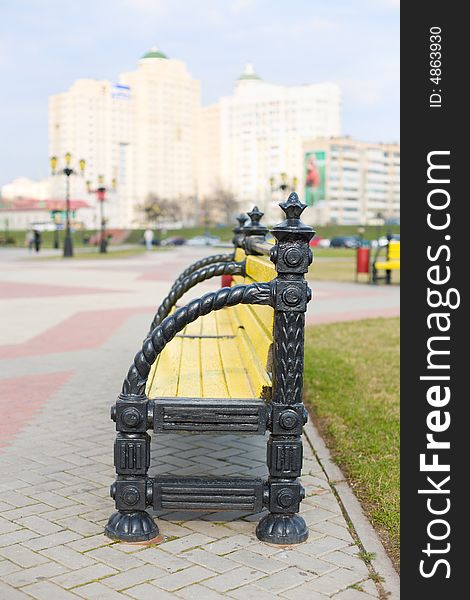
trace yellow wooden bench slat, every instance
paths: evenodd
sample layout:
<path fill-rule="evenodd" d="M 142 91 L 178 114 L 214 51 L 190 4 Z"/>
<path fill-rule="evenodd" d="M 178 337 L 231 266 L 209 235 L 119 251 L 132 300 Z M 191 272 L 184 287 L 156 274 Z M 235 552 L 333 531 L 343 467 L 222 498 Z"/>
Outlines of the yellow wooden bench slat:
<path fill-rule="evenodd" d="M 202 397 L 201 365 L 200 362 L 200 338 L 194 338 L 182 337 L 182 345 L 180 369 L 177 394 L 175 396 L 186 397 Z M 158 379 L 157 382 L 157 391 L 158 389 Z"/>
<path fill-rule="evenodd" d="M 376 262 L 375 264 L 375 268 L 377 269 L 392 270 L 396 269 L 400 269 L 400 260 L 394 260 L 390 261 L 386 261 Z"/>
<path fill-rule="evenodd" d="M 223 370 L 225 377 L 229 394 L 231 398 L 246 398 L 255 397 L 255 393 L 251 385 L 249 375 L 240 354 L 239 349 L 238 340 L 231 338 L 219 339 L 219 345 L 223 366 Z"/>
<path fill-rule="evenodd" d="M 257 256 L 247 256 L 246 261 L 246 272 L 249 277 L 257 281 L 269 281 L 275 278 L 277 274 L 273 263 L 270 262 L 268 258 Z"/>
<path fill-rule="evenodd" d="M 222 359 L 220 351 L 219 342 L 218 338 L 201 338 L 200 343 L 201 369 L 202 389 L 202 397 L 210 398 L 219 397 L 229 397 L 226 380 L 223 369 Z"/>

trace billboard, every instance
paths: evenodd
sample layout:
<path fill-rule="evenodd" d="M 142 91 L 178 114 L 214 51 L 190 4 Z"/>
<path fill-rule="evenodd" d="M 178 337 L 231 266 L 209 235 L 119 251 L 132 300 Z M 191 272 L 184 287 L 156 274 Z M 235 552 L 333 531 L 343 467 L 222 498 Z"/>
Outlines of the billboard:
<path fill-rule="evenodd" d="M 326 192 L 326 151 L 314 151 L 312 152 L 306 152 L 304 157 L 305 175 L 305 201 L 308 206 L 313 206 L 320 202 L 325 200 Z"/>

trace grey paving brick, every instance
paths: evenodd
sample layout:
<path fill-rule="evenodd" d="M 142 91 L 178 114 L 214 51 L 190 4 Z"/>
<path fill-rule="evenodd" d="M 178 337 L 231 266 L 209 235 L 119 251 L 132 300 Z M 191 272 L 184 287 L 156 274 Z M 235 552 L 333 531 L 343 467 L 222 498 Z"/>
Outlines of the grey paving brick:
<path fill-rule="evenodd" d="M 282 594 L 282 597 L 292 600 L 308 599 L 309 600 L 326 600 L 331 597 L 329 596 L 313 590 L 311 586 L 307 586 L 307 584 L 305 584 L 288 590 Z M 363 598 L 363 600 L 368 600 L 367 598 Z"/>
<path fill-rule="evenodd" d="M 150 547 L 138 552 L 138 559 L 147 563 L 149 563 L 168 572 L 172 573 L 192 566 L 190 554 L 196 550 L 191 550 L 179 556 L 175 556 L 155 547 Z"/>
<path fill-rule="evenodd" d="M 167 592 L 152 585 L 148 583 L 143 583 L 145 584 L 138 585 L 126 591 L 126 595 L 127 595 L 137 600 L 173 600 L 177 597 L 173 593 Z"/>
<path fill-rule="evenodd" d="M 64 528 L 40 516 L 35 515 L 31 515 L 18 520 L 18 522 L 21 526 L 32 530 L 40 534 L 45 535 L 55 533 L 64 529 Z"/>
<path fill-rule="evenodd" d="M 94 582 L 80 587 L 74 588 L 73 593 L 88 600 L 124 600 L 124 598 L 128 598 L 127 594 L 125 595 L 107 587 L 99 582 Z"/>
<path fill-rule="evenodd" d="M 1 581 L 0 582 L 0 598 L 7 600 L 23 600 L 32 598 L 20 590 L 14 588 Z"/>
<path fill-rule="evenodd" d="M 318 538 L 299 545 L 298 549 L 299 552 L 307 554 L 311 556 L 321 556 L 329 552 L 346 547 L 348 546 L 348 542 L 329 536 L 323 536 L 325 537 Z"/>
<path fill-rule="evenodd" d="M 207 551 L 201 548 L 190 550 L 184 553 L 185 558 L 199 565 L 207 568 L 218 573 L 223 573 L 238 566 L 234 560 L 232 555 L 228 555 L 228 559 Z"/>
<path fill-rule="evenodd" d="M 225 592 L 236 588 L 259 579 L 266 576 L 266 574 L 258 570 L 244 566 L 241 566 L 204 582 L 204 585 L 219 592 Z"/>
<path fill-rule="evenodd" d="M 255 537 L 239 534 L 240 535 L 231 536 L 217 541 L 209 544 L 208 543 L 206 547 L 209 551 L 219 555 L 224 555 L 239 549 L 246 547 L 250 545 L 255 541 L 257 541 Z"/>
<path fill-rule="evenodd" d="M 226 593 L 226 597 L 233 598 L 237 600 L 271 600 L 275 597 L 279 597 L 271 592 L 263 589 L 257 586 L 255 581 L 255 584 L 250 584 L 239 587 Z M 304 600 L 300 595 L 296 600 Z"/>
<path fill-rule="evenodd" d="M 18 529 L 20 529 L 20 525 L 17 524 L 5 519 L 1 517 L 0 518 L 0 534 L 7 533 L 9 533 Z"/>
<path fill-rule="evenodd" d="M 71 548 L 80 552 L 84 552 L 101 547 L 111 545 L 113 542 L 102 534 L 93 536 L 80 538 L 75 541 L 66 544 Z"/>
<path fill-rule="evenodd" d="M 161 577 L 153 580 L 152 583 L 162 589 L 168 591 L 174 591 L 181 588 L 207 579 L 214 576 L 215 573 L 203 567 L 197 566 L 192 566 L 179 572 Z M 209 579 L 206 584 L 210 581 Z"/>
<path fill-rule="evenodd" d="M 98 563 L 84 568 L 68 572 L 53 579 L 54 583 L 64 588 L 69 589 L 95 581 L 109 575 L 113 575 L 117 573 L 117 571 L 107 565 L 101 564 Z"/>
<path fill-rule="evenodd" d="M 349 588 L 333 596 L 335 600 L 368 600 L 367 596 L 364 592 Z"/>
<path fill-rule="evenodd" d="M 336 564 L 332 564 L 331 562 L 327 562 L 325 558 L 321 559 L 311 555 L 307 555 L 296 551 L 295 547 L 291 549 L 285 549 L 274 555 L 275 559 L 288 565 L 297 567 L 302 570 L 310 572 L 316 575 L 318 575 L 335 570 L 339 566 Z"/>
<path fill-rule="evenodd" d="M 186 550 L 197 547 L 206 545 L 213 541 L 213 539 L 205 535 L 197 533 L 193 533 L 189 535 L 175 540 L 167 542 L 161 544 L 162 549 L 163 549 L 167 552 L 177 554 Z"/>
<path fill-rule="evenodd" d="M 4 581 L 8 584 L 14 587 L 21 587 L 35 582 L 41 579 L 50 578 L 65 572 L 66 568 L 60 564 L 50 561 L 49 562 L 15 572 L 8 575 L 4 576 Z"/>
<path fill-rule="evenodd" d="M 363 575 L 354 572 L 348 569 L 340 568 L 333 572 L 322 575 L 316 578 L 316 579 L 309 583 L 308 587 L 314 591 L 330 595 L 340 591 L 364 579 Z"/>
<path fill-rule="evenodd" d="M 242 550 L 236 551 L 226 555 L 226 559 L 248 566 L 268 574 L 276 572 L 287 568 L 285 563 L 277 560 L 276 555 L 270 557 L 262 556 L 251 551 L 247 547 Z"/>
<path fill-rule="evenodd" d="M 127 569 L 122 572 L 107 578 L 104 582 L 106 585 L 116 590 L 123 590 L 159 577 L 163 577 L 167 572 L 153 565 L 146 564 L 132 569 Z"/>
<path fill-rule="evenodd" d="M 119 570 L 131 569 L 142 565 L 142 562 L 133 555 L 126 554 L 118 551 L 111 546 L 107 546 L 90 551 L 86 553 L 87 556 L 111 566 Z"/>
<path fill-rule="evenodd" d="M 267 591 L 274 593 L 279 593 L 308 581 L 315 577 L 313 574 L 306 571 L 303 571 L 295 567 L 288 567 L 288 568 L 280 572 L 268 576 L 256 583 L 256 585 Z"/>
<path fill-rule="evenodd" d="M 20 544 L 16 544 L 11 546 L 5 547 L 0 549 L 0 555 L 6 558 L 24 568 L 32 567 L 44 563 L 48 562 L 48 558 L 23 546 Z"/>
<path fill-rule="evenodd" d="M 78 600 L 76 595 L 65 590 L 51 582 L 47 581 L 43 581 L 27 586 L 23 589 L 29 596 L 39 600 Z"/>
<path fill-rule="evenodd" d="M 225 600 L 228 598 L 224 593 L 223 595 L 207 587 L 202 584 L 195 584 L 181 589 L 177 591 L 177 596 L 182 598 L 186 600 Z"/>
<path fill-rule="evenodd" d="M 74 532 L 66 531 L 59 531 L 59 532 L 44 536 L 36 537 L 23 542 L 26 546 L 33 550 L 41 550 L 55 546 L 61 545 L 78 539 L 80 536 Z"/>
<path fill-rule="evenodd" d="M 10 545 L 31 540 L 38 537 L 38 534 L 27 529 L 22 529 L 0 535 L 0 548 L 3 547 L 10 546 Z"/>
<path fill-rule="evenodd" d="M 87 555 L 76 551 L 65 545 L 57 546 L 40 551 L 41 555 L 62 564 L 71 569 L 78 569 L 93 565 L 95 561 Z"/>
<path fill-rule="evenodd" d="M 21 568 L 18 564 L 14 563 L 9 560 L 5 559 L 0 559 L 0 578 L 8 574 L 13 573 Z"/>
<path fill-rule="evenodd" d="M 57 522 L 60 527 L 74 531 L 82 535 L 87 536 L 96 535 L 102 532 L 102 527 L 85 519 L 78 517 L 70 517 L 58 520 Z"/>

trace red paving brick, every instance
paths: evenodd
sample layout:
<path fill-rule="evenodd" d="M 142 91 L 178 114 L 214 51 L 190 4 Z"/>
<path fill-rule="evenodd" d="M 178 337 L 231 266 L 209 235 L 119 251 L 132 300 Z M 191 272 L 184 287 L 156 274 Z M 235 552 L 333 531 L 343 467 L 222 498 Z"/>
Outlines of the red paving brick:
<path fill-rule="evenodd" d="M 43 284 L 0 281 L 0 298 L 4 299 L 46 297 L 106 293 L 118 293 L 120 291 L 100 288 L 65 286 Z"/>
<path fill-rule="evenodd" d="M 74 371 L 30 375 L 12 378 L 0 379 L 0 413 L 2 417 L 0 421 L 0 448 L 9 445 L 18 432 L 22 430 L 49 399 L 72 375 Z"/>

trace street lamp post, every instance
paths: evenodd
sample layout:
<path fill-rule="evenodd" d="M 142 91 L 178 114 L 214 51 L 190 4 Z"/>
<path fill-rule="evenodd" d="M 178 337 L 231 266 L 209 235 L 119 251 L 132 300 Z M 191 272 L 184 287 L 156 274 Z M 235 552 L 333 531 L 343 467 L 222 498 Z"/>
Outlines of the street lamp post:
<path fill-rule="evenodd" d="M 287 174 L 283 172 L 280 174 L 280 178 L 278 181 L 275 176 L 270 177 L 269 183 L 270 183 L 271 192 L 279 190 L 283 192 L 283 196 L 287 193 L 291 192 L 296 191 L 298 184 L 298 178 L 293 176 L 289 183 Z"/>
<path fill-rule="evenodd" d="M 78 174 L 77 171 L 71 168 L 71 155 L 68 151 L 65 155 L 65 168 L 57 170 L 57 165 L 58 161 L 56 156 L 52 156 L 50 160 L 52 175 L 57 175 L 62 174 L 66 176 L 66 229 L 64 242 L 63 257 L 73 257 L 73 244 L 71 235 L 70 220 L 70 176 L 74 174 Z M 85 168 L 85 159 L 79 159 L 79 173 L 83 175 Z"/>
<path fill-rule="evenodd" d="M 90 182 L 87 182 L 88 193 L 95 192 L 100 206 L 100 253 L 106 253 L 108 244 L 106 233 L 106 221 L 104 213 L 104 203 L 106 199 L 106 195 L 107 189 L 104 185 L 104 178 L 101 174 L 98 177 L 98 186 L 96 190 L 92 190 L 90 186 Z M 114 178 L 112 181 L 112 189 L 115 189 L 116 185 L 116 181 Z"/>

